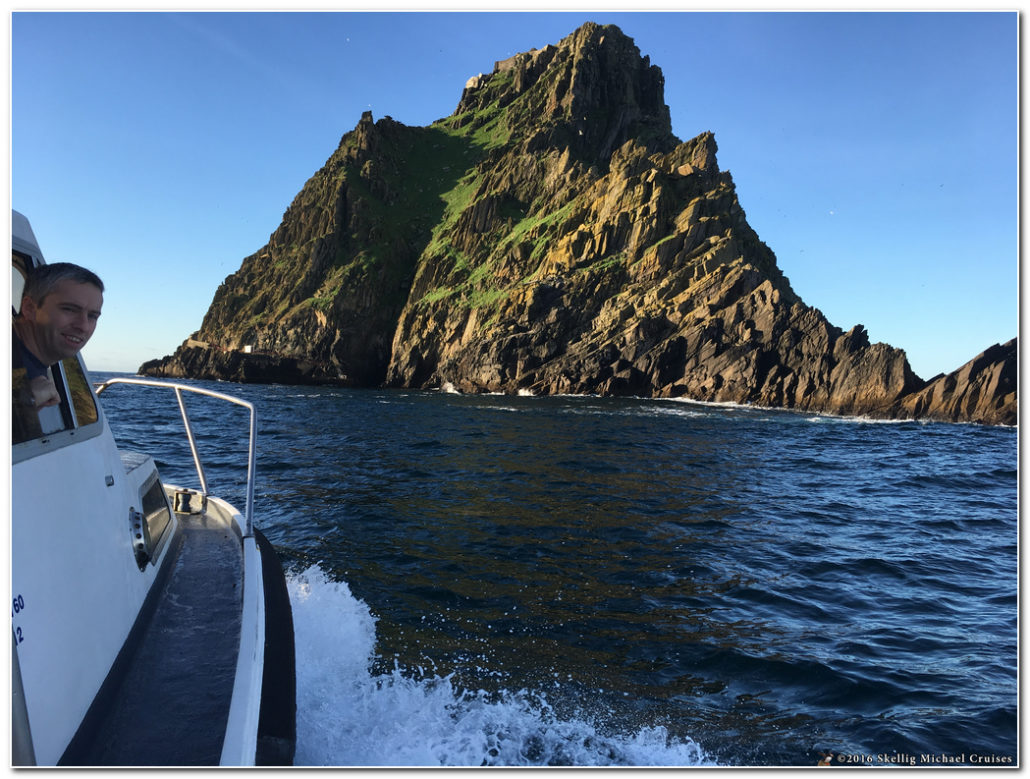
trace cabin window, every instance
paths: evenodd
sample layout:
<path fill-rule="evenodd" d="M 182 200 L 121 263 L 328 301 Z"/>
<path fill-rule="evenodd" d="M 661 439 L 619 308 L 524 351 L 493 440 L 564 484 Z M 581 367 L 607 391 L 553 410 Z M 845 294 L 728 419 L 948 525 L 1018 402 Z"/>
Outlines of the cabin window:
<path fill-rule="evenodd" d="M 155 472 L 148 482 L 142 495 L 142 512 L 146 526 L 147 551 L 151 560 L 155 559 L 158 555 L 155 551 L 159 546 L 165 532 L 171 521 L 171 516 L 165 491 Z"/>
<path fill-rule="evenodd" d="M 20 311 L 22 298 L 26 280 L 29 258 L 17 251 L 13 251 L 12 261 L 11 290 L 12 315 L 17 315 Z"/>
<path fill-rule="evenodd" d="M 75 356 L 64 360 L 48 370 L 47 377 L 55 386 L 61 400 L 59 405 L 36 409 L 32 402 L 31 387 L 24 367 L 12 368 L 12 443 L 17 444 L 65 431 L 86 427 L 100 421 L 95 399 L 80 361 Z"/>
<path fill-rule="evenodd" d="M 21 357 L 12 338 L 12 405 L 11 428 L 15 462 L 99 433 L 99 415 L 95 398 L 80 359 L 76 356 L 49 367 L 46 376 L 56 389 L 61 402 L 57 405 L 37 409 L 32 402 L 32 392 L 26 370 L 21 364 Z M 32 264 L 32 258 L 20 252 L 12 251 L 12 316 L 16 316 L 20 310 L 27 270 Z"/>
<path fill-rule="evenodd" d="M 90 388 L 88 381 L 77 358 L 72 357 L 62 361 L 63 370 L 67 383 L 67 394 L 69 402 L 75 416 L 74 420 L 75 426 L 80 427 L 94 423 L 98 421 L 98 414 L 95 400 Z"/>

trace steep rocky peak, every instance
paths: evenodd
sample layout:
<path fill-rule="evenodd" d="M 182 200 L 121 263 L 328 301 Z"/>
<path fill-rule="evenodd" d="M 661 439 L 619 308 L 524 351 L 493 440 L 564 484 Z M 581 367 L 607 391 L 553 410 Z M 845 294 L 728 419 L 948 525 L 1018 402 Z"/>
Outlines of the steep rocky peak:
<path fill-rule="evenodd" d="M 633 41 L 615 26 L 601 26 L 590 21 L 558 43 L 496 62 L 492 73 L 469 78 L 453 116 L 507 110 L 511 119 L 506 123 L 516 137 L 522 132 L 534 142 L 527 152 L 539 151 L 542 146 L 571 149 L 577 157 L 606 166 L 611 153 L 631 138 L 659 151 L 671 150 L 671 121 L 668 107 L 664 102 L 664 79 L 661 70 L 640 53 Z"/>
<path fill-rule="evenodd" d="M 658 115 L 669 113 L 664 101 L 664 79 L 659 68 L 651 65 L 649 57 L 641 55 L 633 40 L 613 26 L 602 27 L 588 23 L 563 41 L 571 55 L 568 91 L 562 100 L 573 115 L 630 106 L 638 107 L 643 113 Z"/>

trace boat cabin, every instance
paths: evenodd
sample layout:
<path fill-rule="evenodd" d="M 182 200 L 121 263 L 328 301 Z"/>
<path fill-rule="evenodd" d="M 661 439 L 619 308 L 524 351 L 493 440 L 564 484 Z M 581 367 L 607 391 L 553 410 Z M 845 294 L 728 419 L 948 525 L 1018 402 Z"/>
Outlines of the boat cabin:
<path fill-rule="evenodd" d="M 292 620 L 281 564 L 270 544 L 253 525 L 254 410 L 247 402 L 194 387 L 125 378 L 94 388 L 80 354 L 45 368 L 61 399 L 58 405 L 35 409 L 27 390 L 27 371 L 15 360 L 12 377 L 11 560 L 12 634 L 12 760 L 14 765 L 161 766 L 287 764 L 292 761 L 295 736 L 295 689 Z M 200 479 L 200 489 L 164 485 L 152 454 L 119 450 L 99 397 L 105 391 L 140 390 L 118 384 L 146 384 L 164 402 L 177 395 Z M 248 469 L 247 507 L 243 513 L 208 491 L 181 393 L 197 391 L 251 408 L 251 450 L 240 454 L 241 465 Z M 12 215 L 12 316 L 18 316 L 26 274 L 44 261 L 28 220 L 16 211 Z"/>

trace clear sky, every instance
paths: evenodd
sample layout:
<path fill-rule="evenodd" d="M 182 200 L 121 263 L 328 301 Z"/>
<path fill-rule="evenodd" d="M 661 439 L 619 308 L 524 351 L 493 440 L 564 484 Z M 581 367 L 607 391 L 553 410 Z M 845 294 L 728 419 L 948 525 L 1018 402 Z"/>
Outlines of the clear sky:
<path fill-rule="evenodd" d="M 748 221 L 773 251 L 797 293 L 842 329 L 863 323 L 872 338 L 905 349 L 915 372 L 924 378 L 955 369 L 988 346 L 1015 337 L 1018 329 L 1017 13 L 782 13 L 616 12 L 494 12 L 110 13 L 14 12 L 11 21 L 11 205 L 29 218 L 48 261 L 76 261 L 97 271 L 107 284 L 103 317 L 84 355 L 92 371 L 134 371 L 143 361 L 169 354 L 199 326 L 219 284 L 267 241 L 293 198 L 367 111 L 418 127 L 453 113 L 467 79 L 511 55 L 557 42 L 587 21 L 617 24 L 664 74 L 674 133 L 683 141 L 710 129 L 718 142 L 720 167 L 731 171 Z"/>

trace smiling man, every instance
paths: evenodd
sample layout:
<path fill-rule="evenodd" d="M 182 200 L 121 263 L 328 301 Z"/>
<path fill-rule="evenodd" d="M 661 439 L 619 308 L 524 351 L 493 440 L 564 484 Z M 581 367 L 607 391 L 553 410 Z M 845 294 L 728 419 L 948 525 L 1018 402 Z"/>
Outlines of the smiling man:
<path fill-rule="evenodd" d="M 32 269 L 26 281 L 20 311 L 13 321 L 12 349 L 14 390 L 13 397 L 17 412 L 12 420 L 16 440 L 32 433 L 26 431 L 18 432 L 20 418 L 30 427 L 36 427 L 35 421 L 28 412 L 59 404 L 61 400 L 52 376 L 52 366 L 64 359 L 75 356 L 88 341 L 95 330 L 103 304 L 103 283 L 95 273 L 72 263 L 56 263 Z"/>

